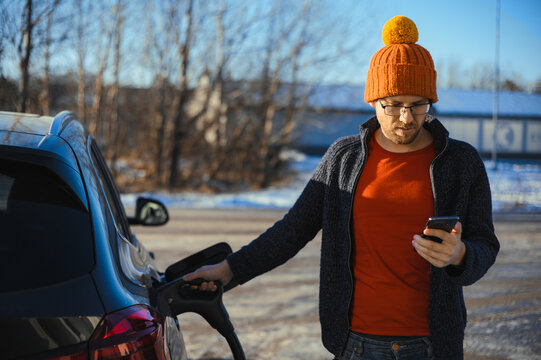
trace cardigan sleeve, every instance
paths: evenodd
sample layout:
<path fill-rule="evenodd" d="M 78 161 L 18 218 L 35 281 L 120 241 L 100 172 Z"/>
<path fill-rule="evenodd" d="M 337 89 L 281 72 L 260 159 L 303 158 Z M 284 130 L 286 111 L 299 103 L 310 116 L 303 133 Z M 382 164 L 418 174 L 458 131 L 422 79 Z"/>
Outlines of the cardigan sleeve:
<path fill-rule="evenodd" d="M 465 221 L 464 230 L 462 236 L 462 240 L 466 247 L 466 252 L 464 261 L 460 268 L 451 266 L 447 267 L 447 273 L 453 283 L 464 286 L 473 284 L 481 278 L 495 262 L 497 253 L 499 252 L 500 244 L 495 234 L 492 217 L 492 205 L 490 189 L 488 178 L 482 160 L 478 157 L 477 164 L 477 172 L 471 183 Z"/>
<path fill-rule="evenodd" d="M 294 204 L 284 217 L 250 243 L 244 246 L 238 251 L 229 255 L 227 259 L 234 276 L 233 282 L 241 284 L 282 264 L 294 256 L 318 233 L 322 226 L 323 207 L 325 190 L 325 183 L 328 176 L 333 150 L 332 145 L 322 159 L 315 172 Z"/>

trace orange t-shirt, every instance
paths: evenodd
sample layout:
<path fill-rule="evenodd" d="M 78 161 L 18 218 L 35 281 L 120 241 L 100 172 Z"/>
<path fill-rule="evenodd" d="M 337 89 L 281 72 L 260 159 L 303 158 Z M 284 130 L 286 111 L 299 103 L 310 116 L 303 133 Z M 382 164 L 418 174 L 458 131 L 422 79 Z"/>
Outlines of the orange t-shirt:
<path fill-rule="evenodd" d="M 428 320 L 430 277 L 430 264 L 412 249 L 413 234 L 420 234 L 424 228 L 428 217 L 433 216 L 433 197 L 429 169 L 436 152 L 433 144 L 417 151 L 406 153 L 392 153 L 382 148 L 373 137 L 369 144 L 369 155 L 363 171 L 359 179 L 354 197 L 352 224 L 354 242 L 353 247 L 354 295 L 351 310 L 351 330 L 372 335 L 407 336 L 430 336 Z"/>

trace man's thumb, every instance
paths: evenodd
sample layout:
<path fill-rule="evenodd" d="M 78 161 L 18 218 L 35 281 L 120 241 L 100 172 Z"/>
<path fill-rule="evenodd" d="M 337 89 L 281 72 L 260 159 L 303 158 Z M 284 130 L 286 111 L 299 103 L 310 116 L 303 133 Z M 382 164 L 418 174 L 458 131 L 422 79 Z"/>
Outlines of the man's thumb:
<path fill-rule="evenodd" d="M 462 224 L 459 222 L 457 222 L 453 230 L 453 232 L 460 234 L 462 233 Z"/>

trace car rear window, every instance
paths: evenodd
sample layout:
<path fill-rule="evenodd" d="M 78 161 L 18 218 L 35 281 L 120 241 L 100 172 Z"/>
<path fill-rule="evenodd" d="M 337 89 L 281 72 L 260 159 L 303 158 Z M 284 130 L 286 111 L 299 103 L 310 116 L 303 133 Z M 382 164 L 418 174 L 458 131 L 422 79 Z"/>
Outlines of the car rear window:
<path fill-rule="evenodd" d="M 24 162 L 0 159 L 0 260 L 0 269 L 3 280 L 0 292 L 7 292 L 42 287 L 73 279 L 89 272 L 94 267 L 94 253 L 90 215 L 71 187 L 52 171 L 45 167 Z"/>

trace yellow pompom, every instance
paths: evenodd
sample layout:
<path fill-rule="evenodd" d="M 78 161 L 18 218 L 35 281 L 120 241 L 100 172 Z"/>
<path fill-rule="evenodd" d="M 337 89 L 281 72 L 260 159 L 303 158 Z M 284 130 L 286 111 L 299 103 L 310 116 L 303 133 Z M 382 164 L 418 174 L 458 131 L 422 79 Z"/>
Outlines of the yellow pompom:
<path fill-rule="evenodd" d="M 385 45 L 396 44 L 413 44 L 417 42 L 418 38 L 418 31 L 416 26 L 414 22 L 410 19 L 404 16 L 396 16 L 387 21 L 383 28 L 382 37 L 383 41 Z"/>

